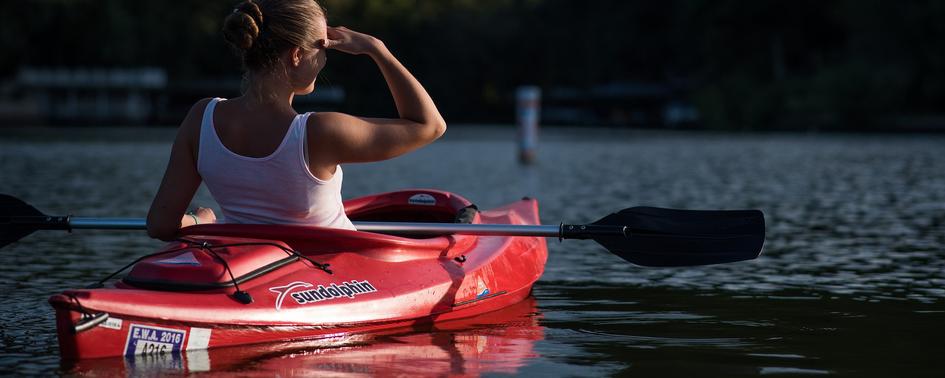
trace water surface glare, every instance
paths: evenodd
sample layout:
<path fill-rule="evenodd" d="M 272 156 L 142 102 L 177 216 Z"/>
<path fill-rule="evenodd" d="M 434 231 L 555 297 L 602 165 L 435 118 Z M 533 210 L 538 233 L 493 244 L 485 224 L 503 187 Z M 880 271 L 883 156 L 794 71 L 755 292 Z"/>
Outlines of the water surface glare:
<path fill-rule="evenodd" d="M 714 266 L 665 269 L 643 268 L 626 263 L 591 242 L 550 240 L 547 270 L 534 289 L 534 299 L 504 313 L 456 325 L 406 331 L 392 335 L 336 340 L 331 343 L 268 346 L 261 350 L 199 353 L 168 359 L 139 359 L 60 364 L 52 309 L 45 299 L 66 288 L 85 286 L 160 245 L 140 232 L 101 231 L 39 232 L 0 250 L 0 370 L 14 375 L 177 373 L 287 375 L 363 375 L 368 374 L 590 376 L 608 375 L 711 376 L 945 376 L 945 181 L 945 137 L 934 135 L 849 135 L 661 133 L 598 129 L 543 129 L 537 165 L 524 167 L 515 162 L 514 129 L 454 126 L 442 141 L 387 163 L 345 165 L 344 197 L 412 187 L 425 187 L 457 192 L 486 209 L 526 196 L 538 198 L 545 224 L 590 222 L 621 208 L 639 205 L 697 209 L 762 208 L 768 225 L 764 253 L 758 260 Z M 0 130 L 0 192 L 20 197 L 48 214 L 99 217 L 144 217 L 161 177 L 174 131 L 161 129 Z M 203 188 L 194 203 L 216 207 Z"/>

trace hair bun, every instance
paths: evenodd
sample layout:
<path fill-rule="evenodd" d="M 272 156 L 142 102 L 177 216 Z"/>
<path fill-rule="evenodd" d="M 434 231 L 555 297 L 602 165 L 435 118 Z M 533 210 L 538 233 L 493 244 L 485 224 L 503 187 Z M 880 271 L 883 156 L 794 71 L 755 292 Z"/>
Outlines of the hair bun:
<path fill-rule="evenodd" d="M 237 5 L 231 14 L 227 16 L 224 22 L 223 30 L 224 38 L 235 47 L 241 50 L 249 50 L 255 43 L 260 33 L 264 21 L 262 12 L 258 5 L 252 0 L 247 0 Z"/>

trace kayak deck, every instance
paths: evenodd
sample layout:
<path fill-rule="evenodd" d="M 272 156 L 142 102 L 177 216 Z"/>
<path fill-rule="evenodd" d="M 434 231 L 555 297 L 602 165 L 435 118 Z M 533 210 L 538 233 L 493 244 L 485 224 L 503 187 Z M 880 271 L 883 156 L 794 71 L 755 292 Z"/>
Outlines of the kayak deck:
<path fill-rule="evenodd" d="M 154 353 L 177 353 L 190 350 L 361 333 L 469 317 L 507 307 L 527 297 L 533 284 L 543 272 L 547 251 L 544 237 L 449 235 L 410 238 L 376 233 L 297 226 L 212 224 L 189 227 L 181 231 L 184 242 L 170 243 L 163 252 L 140 261 L 122 280 L 103 288 L 68 290 L 49 299 L 56 311 L 61 353 L 64 359 L 74 359 Z M 470 202 L 455 194 L 430 190 L 408 190 L 358 198 L 344 203 L 352 220 L 386 221 L 461 222 L 485 224 L 539 224 L 537 201 L 526 199 L 485 212 L 470 211 Z M 77 333 L 76 326 L 104 313 L 108 319 Z M 242 303 L 238 291 L 249 295 L 251 303 Z"/>

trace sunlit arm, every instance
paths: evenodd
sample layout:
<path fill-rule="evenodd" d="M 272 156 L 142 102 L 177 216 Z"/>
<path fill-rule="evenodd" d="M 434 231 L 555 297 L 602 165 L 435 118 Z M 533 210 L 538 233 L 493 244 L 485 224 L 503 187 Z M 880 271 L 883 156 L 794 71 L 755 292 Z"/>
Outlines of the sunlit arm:
<path fill-rule="evenodd" d="M 446 123 L 430 96 L 420 83 L 398 60 L 387 48 L 383 42 L 371 36 L 341 27 L 329 29 L 329 40 L 325 43 L 328 48 L 352 54 L 367 55 L 372 58 L 381 72 L 388 86 L 398 113 L 398 118 L 371 118 L 354 116 L 342 113 L 318 113 L 309 120 L 316 124 L 315 128 L 322 138 L 315 138 L 314 143 L 332 141 L 321 145 L 311 146 L 313 151 L 326 151 L 335 162 L 325 161 L 320 163 L 366 162 L 389 159 L 414 150 L 430 143 L 442 136 L 446 130 Z"/>

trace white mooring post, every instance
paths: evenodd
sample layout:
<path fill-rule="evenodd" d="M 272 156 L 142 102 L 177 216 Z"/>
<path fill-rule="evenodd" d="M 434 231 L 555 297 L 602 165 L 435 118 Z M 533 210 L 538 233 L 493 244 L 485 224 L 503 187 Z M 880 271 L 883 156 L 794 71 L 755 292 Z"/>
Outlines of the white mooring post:
<path fill-rule="evenodd" d="M 536 86 L 521 86 L 517 88 L 516 96 L 517 102 L 517 118 L 519 129 L 518 133 L 519 155 L 519 161 L 523 164 L 529 164 L 535 161 L 536 155 L 540 110 L 541 89 Z"/>

